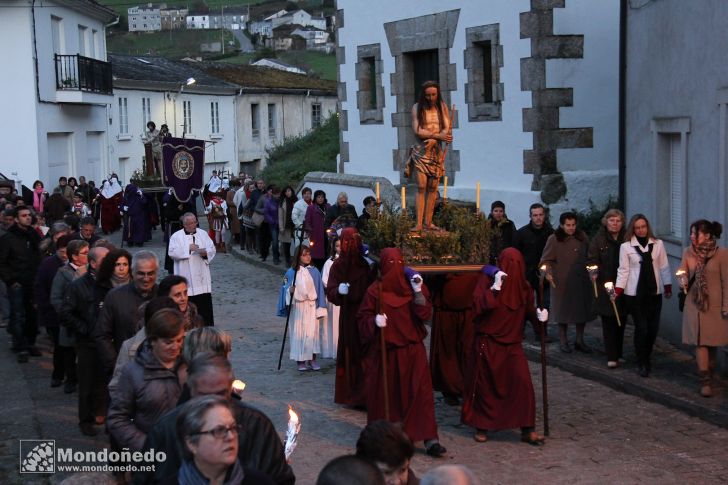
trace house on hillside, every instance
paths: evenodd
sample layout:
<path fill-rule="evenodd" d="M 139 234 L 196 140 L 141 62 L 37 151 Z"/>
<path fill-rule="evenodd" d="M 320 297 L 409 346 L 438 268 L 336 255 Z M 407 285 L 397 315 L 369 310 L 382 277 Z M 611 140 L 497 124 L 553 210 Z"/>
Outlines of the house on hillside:
<path fill-rule="evenodd" d="M 306 50 L 306 40 L 298 35 L 293 35 L 293 32 L 301 27 L 301 26 L 293 24 L 285 24 L 274 28 L 272 37 L 264 38 L 263 45 L 277 51 L 298 50 Z"/>
<path fill-rule="evenodd" d="M 162 30 L 162 17 L 161 10 L 166 8 L 166 4 L 154 5 L 151 3 L 144 5 L 131 7 L 127 9 L 128 21 L 128 32 L 150 32 Z"/>
<path fill-rule="evenodd" d="M 728 41 L 728 4 L 720 0 L 708 0 L 688 3 L 678 0 L 664 0 L 658 3 L 645 4 L 644 8 L 627 10 L 625 85 L 626 90 L 625 135 L 624 200 L 627 214 L 643 213 L 649 217 L 654 233 L 663 240 L 673 270 L 678 267 L 683 251 L 690 243 L 688 228 L 692 222 L 703 218 L 723 224 L 724 234 L 721 245 L 725 246 L 728 214 L 728 66 L 725 62 L 725 46 Z M 681 315 L 674 300 L 664 302 L 661 334 L 677 342 L 681 341 Z M 726 354 L 720 351 L 725 368 Z"/>
<path fill-rule="evenodd" d="M 209 14 L 195 14 L 193 15 L 186 15 L 186 29 L 210 29 L 210 18 Z"/>
<path fill-rule="evenodd" d="M 230 30 L 245 30 L 248 19 L 248 7 L 224 7 L 221 12 L 220 10 L 210 13 L 210 20 L 209 29 L 217 29 L 224 28 Z"/>
<path fill-rule="evenodd" d="M 331 52 L 333 51 L 333 44 L 329 43 L 330 33 L 324 30 L 313 27 L 305 27 L 301 26 L 292 31 L 290 35 L 302 37 L 306 42 L 306 50 L 321 50 Z"/>
<path fill-rule="evenodd" d="M 237 122 L 238 158 L 242 170 L 252 174 L 260 171 L 265 165 L 267 157 L 266 149 L 281 143 L 284 139 L 304 134 L 320 124 L 328 117 L 336 112 L 337 98 L 335 82 L 323 80 L 270 68 L 254 66 L 238 66 L 221 63 L 205 63 L 205 73 L 222 79 L 239 87 L 237 103 Z"/>
<path fill-rule="evenodd" d="M 175 30 L 184 29 L 186 26 L 186 18 L 188 14 L 188 8 L 168 8 L 160 10 L 161 24 L 161 30 Z"/>
<path fill-rule="evenodd" d="M 196 64 L 155 57 L 143 57 L 112 55 L 114 82 L 114 102 L 109 113 L 112 123 L 110 129 L 113 159 L 111 164 L 122 180 L 128 180 L 134 170 L 142 167 L 144 149 L 141 138 L 145 131 L 147 122 L 153 121 L 159 129 L 162 124 L 167 124 L 173 136 L 208 140 L 205 155 L 205 180 L 209 177 L 213 169 L 219 170 L 223 169 L 237 171 L 236 116 L 236 97 L 239 87 L 207 74 Z M 194 78 L 196 82 L 190 85 L 186 84 L 189 78 Z"/>
<path fill-rule="evenodd" d="M 324 30 L 326 27 L 326 20 L 322 17 L 314 17 L 304 10 L 297 10 L 295 11 L 289 11 L 282 15 L 278 15 L 274 17 L 267 17 L 271 20 L 273 29 L 281 25 L 287 25 L 294 24 L 304 26 L 309 26 Z"/>
<path fill-rule="evenodd" d="M 92 0 L 80 0 L 75 2 L 45 1 L 42 6 L 18 0 L 0 0 L 0 40 L 4 46 L 13 46 L 4 50 L 8 69 L 2 80 L 0 102 L 5 114 L 0 120 L 0 130 L 5 141 L 3 157 L 0 161 L 0 172 L 29 186 L 37 179 L 42 180 L 47 188 L 55 186 L 60 176 L 85 176 L 90 180 L 98 181 L 109 172 L 108 148 L 109 144 L 108 123 L 109 106 L 114 102 L 111 65 L 107 60 L 105 36 L 105 26 L 117 18 L 116 13 Z"/>
<path fill-rule="evenodd" d="M 340 87 L 341 171 L 350 174 L 382 174 L 397 186 L 406 182 L 401 174 L 410 146 L 415 142 L 410 114 L 424 80 L 438 80 L 446 104 L 455 106 L 453 141 L 447 152 L 446 171 L 449 181 L 448 196 L 474 202 L 476 181 L 481 183 L 482 208 L 489 208 L 492 200 L 501 199 L 518 225 L 526 223 L 530 203 L 549 203 L 556 218 L 563 209 L 588 209 L 590 200 L 600 206 L 618 194 L 618 158 L 620 2 L 616 0 L 492 0 L 485 9 L 480 3 L 449 0 L 424 0 L 413 2 L 338 0 L 337 37 Z"/>

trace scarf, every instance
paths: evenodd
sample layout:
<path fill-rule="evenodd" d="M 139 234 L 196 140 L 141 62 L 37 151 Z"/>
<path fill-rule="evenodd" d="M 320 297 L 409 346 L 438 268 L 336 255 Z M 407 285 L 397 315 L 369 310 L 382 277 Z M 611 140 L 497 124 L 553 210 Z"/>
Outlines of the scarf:
<path fill-rule="evenodd" d="M 113 288 L 129 283 L 131 279 L 128 275 L 127 278 L 121 278 L 112 273 L 110 280 Z"/>
<path fill-rule="evenodd" d="M 705 267 L 709 259 L 714 255 L 717 250 L 717 242 L 714 238 L 699 244 L 693 245 L 692 249 L 698 261 L 695 273 L 695 284 L 696 290 L 693 294 L 693 300 L 700 312 L 707 312 L 709 304 L 707 277 L 706 279 Z"/>
<path fill-rule="evenodd" d="M 34 189 L 33 196 L 33 207 L 37 213 L 43 214 L 44 210 L 44 189 L 40 187 Z"/>
<path fill-rule="evenodd" d="M 178 472 L 178 483 L 181 485 L 208 485 L 211 481 L 201 473 L 192 460 L 184 461 Z M 224 481 L 224 485 L 238 485 L 244 480 L 244 470 L 238 459 L 236 461 L 229 469 Z"/>

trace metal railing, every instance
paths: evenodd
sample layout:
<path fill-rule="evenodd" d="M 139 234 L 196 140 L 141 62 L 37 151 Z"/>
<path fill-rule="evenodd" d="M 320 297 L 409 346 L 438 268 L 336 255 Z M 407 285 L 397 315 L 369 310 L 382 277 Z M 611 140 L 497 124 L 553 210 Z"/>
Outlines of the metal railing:
<path fill-rule="evenodd" d="M 112 77 L 112 68 L 110 63 L 78 55 L 65 55 L 55 54 L 56 89 L 61 90 L 69 90 L 84 91 L 103 94 L 113 94 Z"/>

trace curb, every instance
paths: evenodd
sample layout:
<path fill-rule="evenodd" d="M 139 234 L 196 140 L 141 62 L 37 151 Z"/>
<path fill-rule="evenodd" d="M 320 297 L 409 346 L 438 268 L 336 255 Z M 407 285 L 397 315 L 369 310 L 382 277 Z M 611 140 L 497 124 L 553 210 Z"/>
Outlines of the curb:
<path fill-rule="evenodd" d="M 275 265 L 271 263 L 260 261 L 257 255 L 250 255 L 246 252 L 239 249 L 239 247 L 233 246 L 228 246 L 227 252 L 236 258 L 246 263 L 265 269 L 274 274 L 282 277 L 284 275 L 287 268 L 283 263 L 280 265 Z"/>
<path fill-rule="evenodd" d="M 620 375 L 601 366 L 597 366 L 586 362 L 568 358 L 547 350 L 547 361 L 549 365 L 571 373 L 577 376 L 598 382 L 618 391 L 645 399 L 685 413 L 710 423 L 728 429 L 728 411 L 718 410 L 703 405 L 699 400 L 695 401 L 671 394 L 650 385 L 650 379 L 640 378 L 639 384 L 624 378 Z M 534 362 L 540 363 L 540 346 L 524 343 L 524 351 L 528 359 Z M 695 397 L 704 400 L 709 399 L 700 397 L 697 391 L 698 384 L 696 380 L 695 389 Z"/>

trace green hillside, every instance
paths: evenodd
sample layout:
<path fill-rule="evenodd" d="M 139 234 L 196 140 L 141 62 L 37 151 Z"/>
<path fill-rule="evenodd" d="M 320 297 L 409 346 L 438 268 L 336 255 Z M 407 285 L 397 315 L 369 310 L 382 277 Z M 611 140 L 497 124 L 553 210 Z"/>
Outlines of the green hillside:
<path fill-rule="evenodd" d="M 201 55 L 199 49 L 201 43 L 217 42 L 221 41 L 221 32 L 217 30 L 181 30 L 177 31 L 151 32 L 117 33 L 107 36 L 107 49 L 110 53 L 130 55 L 154 55 L 171 58 L 178 58 Z M 230 31 L 225 30 L 224 35 L 226 52 L 234 52 L 239 46 L 238 42 Z M 204 56 L 216 56 L 220 53 L 205 53 Z"/>

